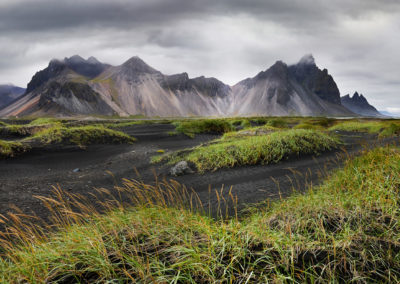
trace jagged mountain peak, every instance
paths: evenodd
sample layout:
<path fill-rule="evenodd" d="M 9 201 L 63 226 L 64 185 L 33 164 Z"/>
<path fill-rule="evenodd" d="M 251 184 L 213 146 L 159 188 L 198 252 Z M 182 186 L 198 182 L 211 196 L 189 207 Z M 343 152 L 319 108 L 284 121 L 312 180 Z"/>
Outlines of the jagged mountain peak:
<path fill-rule="evenodd" d="M 87 60 L 88 63 L 95 64 L 101 64 L 101 62 L 96 58 L 92 56 L 90 56 Z"/>
<path fill-rule="evenodd" d="M 361 94 L 360 94 L 356 91 L 352 96 L 348 94 L 342 97 L 341 98 L 341 102 L 345 107 L 349 109 L 355 113 L 365 116 L 370 116 L 379 117 L 383 115 L 377 111 L 376 108 L 369 104 L 369 103 L 365 97 Z"/>
<path fill-rule="evenodd" d="M 65 57 L 63 61 L 68 65 L 83 64 L 103 64 L 94 57 L 92 56 L 85 60 L 84 58 L 79 55 L 74 55 L 70 57 Z"/>
<path fill-rule="evenodd" d="M 133 56 L 125 62 L 122 65 L 123 68 L 130 71 L 134 71 L 136 73 L 156 73 L 160 72 L 156 70 L 143 61 L 142 59 L 137 56 Z"/>
<path fill-rule="evenodd" d="M 69 63 L 86 63 L 86 60 L 80 56 L 78 55 L 74 55 L 68 58 L 69 57 L 66 57 L 64 58 L 64 62 Z"/>
<path fill-rule="evenodd" d="M 268 72 L 277 72 L 281 73 L 283 72 L 287 72 L 288 65 L 282 61 L 280 60 L 278 61 L 276 61 L 270 68 L 265 71 Z"/>
<path fill-rule="evenodd" d="M 305 55 L 301 58 L 297 64 L 298 65 L 316 65 L 314 56 L 311 54 L 307 54 Z"/>

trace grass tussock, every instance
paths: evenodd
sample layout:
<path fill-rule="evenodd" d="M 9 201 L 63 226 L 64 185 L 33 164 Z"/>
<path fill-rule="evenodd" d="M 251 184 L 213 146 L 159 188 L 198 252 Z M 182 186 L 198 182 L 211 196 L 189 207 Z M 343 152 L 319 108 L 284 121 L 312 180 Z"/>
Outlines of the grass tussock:
<path fill-rule="evenodd" d="M 176 128 L 176 132 L 181 133 L 193 138 L 197 134 L 203 133 L 214 134 L 222 134 L 231 131 L 235 130 L 234 126 L 226 120 L 222 119 L 201 119 L 197 120 L 193 120 L 185 121 L 179 121 L 173 122 Z"/>
<path fill-rule="evenodd" d="M 4 127 L 0 128 L 0 135 L 15 137 L 26 137 L 31 136 L 45 129 L 57 126 L 61 126 L 62 125 L 61 121 L 55 119 L 49 118 L 38 118 L 26 124 L 16 124 L 4 125 Z"/>
<path fill-rule="evenodd" d="M 102 126 L 92 126 L 70 127 L 56 126 L 44 130 L 39 132 L 29 139 L 39 141 L 45 144 L 74 144 L 84 146 L 82 145 L 109 143 L 132 143 L 136 139 L 120 131 L 112 130 Z"/>
<path fill-rule="evenodd" d="M 0 158 L 7 158 L 14 157 L 27 151 L 29 147 L 19 142 L 9 141 L 0 140 Z"/>
<path fill-rule="evenodd" d="M 329 130 L 334 131 L 344 131 L 363 132 L 374 133 L 378 133 L 385 127 L 385 123 L 378 121 L 346 121 L 344 122 L 340 122 L 333 126 L 329 128 Z"/>
<path fill-rule="evenodd" d="M 274 127 L 267 125 L 262 125 L 264 126 L 260 126 L 250 127 L 242 130 L 236 131 L 234 131 L 223 134 L 222 139 L 223 140 L 228 141 L 226 140 L 231 140 L 237 138 L 249 136 L 265 135 L 280 130 L 279 128 Z"/>
<path fill-rule="evenodd" d="M 54 222 L 58 224 L 58 232 L 51 233 L 23 221 L 27 218 L 14 213 L 2 221 L 14 223 L 1 237 L 2 257 L 0 261 L 0 282 L 5 283 L 43 283 L 47 282 L 80 283 L 128 282 L 185 283 L 346 283 L 350 282 L 365 283 L 395 283 L 400 281 L 400 211 L 399 207 L 400 195 L 400 150 L 396 148 L 379 148 L 346 163 L 345 167 L 334 174 L 320 187 L 312 188 L 305 194 L 297 194 L 256 210 L 242 219 L 213 219 L 200 213 L 193 204 L 199 204 L 197 197 L 177 183 L 164 183 L 151 186 L 131 181 L 125 181 L 125 186 L 118 189 L 118 194 L 127 194 L 136 207 L 126 208 L 104 189 L 100 191 L 111 199 L 101 204 L 109 212 L 100 216 L 84 198 L 56 190 L 56 199 L 40 198 L 53 213 Z M 72 213 L 72 207 L 80 209 Z"/>
<path fill-rule="evenodd" d="M 276 163 L 291 156 L 297 156 L 303 154 L 317 154 L 327 150 L 333 149 L 339 145 L 339 141 L 335 138 L 325 133 L 317 131 L 299 129 L 297 130 L 290 130 L 273 132 L 267 135 L 253 136 L 227 136 L 210 144 L 197 147 L 188 152 L 184 152 L 184 156 L 171 156 L 170 162 L 173 163 L 179 160 L 185 160 L 194 164 L 199 172 L 203 172 L 212 170 L 216 170 L 220 168 L 247 165 Z"/>

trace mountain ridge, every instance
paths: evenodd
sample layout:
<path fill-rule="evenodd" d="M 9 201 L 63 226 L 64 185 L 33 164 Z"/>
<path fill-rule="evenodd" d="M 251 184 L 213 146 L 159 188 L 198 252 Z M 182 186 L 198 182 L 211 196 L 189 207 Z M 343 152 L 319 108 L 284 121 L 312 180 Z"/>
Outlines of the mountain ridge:
<path fill-rule="evenodd" d="M 385 115 L 379 112 L 374 106 L 370 105 L 366 98 L 361 94 L 360 95 L 357 91 L 353 94 L 352 98 L 349 94 L 341 97 L 341 101 L 343 105 L 355 113 L 363 116 L 380 117 L 385 117 Z"/>
<path fill-rule="evenodd" d="M 52 59 L 46 68 L 37 72 L 29 83 L 25 95 L 14 103 L 0 110 L 0 116 L 48 115 L 63 116 L 86 115 L 93 114 L 126 116 L 139 114 L 149 116 L 212 116 L 251 115 L 319 115 L 352 116 L 356 115 L 341 104 L 340 93 L 334 80 L 327 70 L 318 68 L 312 55 L 305 55 L 297 64 L 289 65 L 279 60 L 269 68 L 232 86 L 226 84 L 216 78 L 200 77 L 190 78 L 186 72 L 170 75 L 166 75 L 150 66 L 136 55 L 116 67 L 103 63 L 92 57 L 85 59 L 77 55 L 62 60 Z"/>

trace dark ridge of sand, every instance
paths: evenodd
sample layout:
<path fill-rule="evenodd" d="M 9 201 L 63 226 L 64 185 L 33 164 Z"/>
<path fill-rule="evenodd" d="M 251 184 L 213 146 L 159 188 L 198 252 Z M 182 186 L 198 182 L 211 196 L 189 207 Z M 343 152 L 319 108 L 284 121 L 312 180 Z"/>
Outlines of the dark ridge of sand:
<path fill-rule="evenodd" d="M 85 150 L 72 147 L 50 150 L 36 150 L 14 159 L 0 160 L 0 214 L 6 215 L 14 204 L 25 213 L 33 214 L 43 218 L 48 217 L 48 212 L 34 196 L 50 196 L 52 187 L 59 185 L 64 190 L 86 196 L 96 188 L 102 187 L 110 189 L 121 183 L 122 178 L 133 179 L 138 179 L 135 169 L 140 173 L 140 178 L 147 183 L 155 182 L 155 172 L 159 179 L 172 177 L 168 175 L 169 166 L 149 164 L 151 156 L 156 155 L 158 150 L 173 151 L 195 146 L 216 138 L 216 135 L 198 135 L 193 139 L 180 135 L 171 136 L 167 133 L 175 129 L 170 124 L 151 124 L 126 127 L 121 130 L 139 139 L 132 145 L 91 145 Z M 310 155 L 284 161 L 277 164 L 238 167 L 231 169 L 224 169 L 204 174 L 192 174 L 173 178 L 189 188 L 193 188 L 198 194 L 205 207 L 209 205 L 214 209 L 218 207 L 218 201 L 214 192 L 224 186 L 226 195 L 232 185 L 232 194 L 237 196 L 239 210 L 247 205 L 261 202 L 267 199 L 275 199 L 288 196 L 294 191 L 303 191 L 311 184 L 319 184 L 327 174 L 342 164 L 346 156 L 355 154 L 363 148 L 397 142 L 399 138 L 391 138 L 378 141 L 376 135 L 347 133 L 338 133 L 346 144 L 342 150 L 337 150 L 322 154 L 316 157 Z M 73 171 L 79 167 L 78 173 Z"/>

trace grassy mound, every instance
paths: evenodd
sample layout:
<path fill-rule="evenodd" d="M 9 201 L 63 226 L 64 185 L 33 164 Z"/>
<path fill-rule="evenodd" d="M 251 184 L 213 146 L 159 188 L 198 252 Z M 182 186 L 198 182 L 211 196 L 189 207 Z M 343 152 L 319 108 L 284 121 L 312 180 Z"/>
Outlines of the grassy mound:
<path fill-rule="evenodd" d="M 344 131 L 361 132 L 365 132 L 375 134 L 379 134 L 380 137 L 387 137 L 396 135 L 400 135 L 400 123 L 397 121 L 393 122 L 387 121 L 348 121 L 344 122 L 341 122 L 329 128 L 329 130 L 334 131 Z"/>
<path fill-rule="evenodd" d="M 182 157 L 173 157 L 170 162 L 176 162 L 181 159 L 195 164 L 199 172 L 214 170 L 225 167 L 231 167 L 245 165 L 276 163 L 290 156 L 296 156 L 302 154 L 316 154 L 333 148 L 338 146 L 338 140 L 325 133 L 316 131 L 298 129 L 300 130 L 291 130 L 279 131 L 266 135 L 241 137 L 229 135 L 211 144 L 197 147 Z"/>
<path fill-rule="evenodd" d="M 28 150 L 28 146 L 24 145 L 21 143 L 12 141 L 8 141 L 0 140 L 0 158 L 6 158 L 13 157 L 20 154 L 25 152 Z"/>
<path fill-rule="evenodd" d="M 231 131 L 235 130 L 235 127 L 226 120 L 220 119 L 204 119 L 200 120 L 178 121 L 174 123 L 177 132 L 182 133 L 188 136 L 193 138 L 197 134 L 201 133 L 218 134 L 222 134 Z"/>
<path fill-rule="evenodd" d="M 57 126 L 62 126 L 61 121 L 55 119 L 47 118 L 39 118 L 34 120 L 27 124 L 20 124 L 4 125 L 4 127 L 0 128 L 0 134 L 6 136 L 25 137 L 33 135 L 45 129 Z"/>
<path fill-rule="evenodd" d="M 359 122 L 361 121 L 347 121 L 343 122 L 340 122 L 337 124 L 329 128 L 329 130 L 334 131 L 346 131 L 363 132 L 374 133 L 378 133 L 384 128 L 385 124 L 381 122 L 375 121 Z"/>
<path fill-rule="evenodd" d="M 253 136 L 269 134 L 276 131 L 281 130 L 278 128 L 273 127 L 266 125 L 262 125 L 264 126 L 249 127 L 242 130 L 229 132 L 224 134 L 221 138 L 226 141 L 229 140 L 236 138 L 244 137 L 249 136 Z"/>
<path fill-rule="evenodd" d="M 102 126 L 93 126 L 71 127 L 56 126 L 44 130 L 39 132 L 29 139 L 39 141 L 45 144 L 55 144 L 59 143 L 63 144 L 67 144 L 86 145 L 100 143 L 132 143 L 136 139 L 122 132 L 118 131 L 109 129 Z"/>
<path fill-rule="evenodd" d="M 163 198 L 159 194 L 168 188 L 159 189 L 141 184 L 129 182 L 125 187 L 142 206 L 128 209 L 120 206 L 105 215 L 90 215 L 92 209 L 81 202 L 78 207 L 87 213 L 71 214 L 69 200 L 58 192 L 58 200 L 43 199 L 59 211 L 54 211 L 60 226 L 58 233 L 41 233 L 29 226 L 24 230 L 24 223 L 15 215 L 11 216 L 16 225 L 9 229 L 9 235 L 3 235 L 0 263 L 0 282 L 5 283 L 83 282 L 87 283 L 112 282 L 123 283 L 133 281 L 145 282 L 196 283 L 264 283 L 268 282 L 323 283 L 364 282 L 395 283 L 400 281 L 400 211 L 399 207 L 400 197 L 400 150 L 396 148 L 379 148 L 349 162 L 318 188 L 312 188 L 305 194 L 296 194 L 285 200 L 277 201 L 262 209 L 258 208 L 249 216 L 242 219 L 216 220 L 197 213 L 182 206 L 169 207 L 167 203 L 177 197 L 182 202 L 191 195 L 172 184 Z M 146 199 L 144 192 L 151 194 Z"/>

